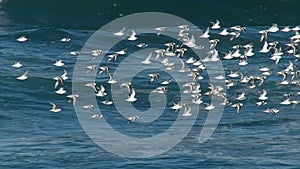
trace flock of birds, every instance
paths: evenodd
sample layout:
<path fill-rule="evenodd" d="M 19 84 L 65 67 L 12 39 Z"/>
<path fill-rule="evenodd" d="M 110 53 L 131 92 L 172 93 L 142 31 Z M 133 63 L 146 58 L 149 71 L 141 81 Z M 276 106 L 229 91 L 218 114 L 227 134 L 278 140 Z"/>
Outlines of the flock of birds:
<path fill-rule="evenodd" d="M 264 108 L 263 112 L 275 115 L 280 112 L 280 108 L 268 106 L 269 94 L 267 89 L 263 89 L 263 85 L 268 78 L 273 75 L 282 77 L 281 81 L 273 85 L 288 86 L 300 86 L 300 81 L 298 77 L 300 70 L 298 70 L 297 62 L 300 57 L 298 50 L 298 44 L 300 40 L 299 26 L 293 27 L 285 27 L 280 29 L 276 23 L 264 30 L 256 33 L 261 35 L 259 41 L 262 46 L 258 53 L 263 54 L 270 57 L 273 62 L 268 66 L 259 68 L 259 74 L 255 75 L 247 75 L 247 73 L 242 73 L 239 68 L 247 65 L 250 58 L 255 56 L 254 49 L 254 45 L 250 43 L 243 45 L 234 45 L 231 50 L 221 55 L 217 49 L 220 39 L 210 39 L 209 42 L 211 43 L 210 50 L 204 58 L 200 59 L 185 55 L 189 48 L 201 50 L 205 47 L 197 43 L 197 38 L 211 38 L 211 31 L 217 31 L 216 35 L 224 37 L 229 37 L 229 41 L 234 41 L 247 31 L 245 27 L 239 25 L 226 28 L 222 28 L 219 21 L 211 22 L 211 24 L 201 36 L 197 37 L 189 33 L 190 25 L 178 25 L 178 37 L 183 43 L 177 43 L 173 42 L 165 43 L 163 48 L 155 50 L 145 57 L 141 64 L 149 65 L 155 62 L 160 63 L 165 67 L 165 71 L 176 71 L 179 73 L 185 72 L 190 79 L 182 87 L 186 89 L 183 93 L 191 95 L 191 104 L 203 105 L 205 110 L 209 111 L 215 109 L 216 105 L 205 103 L 202 97 L 207 97 L 216 96 L 222 100 L 222 105 L 234 108 L 238 114 L 247 100 L 247 92 L 239 92 L 234 99 L 229 98 L 223 87 L 210 84 L 208 88 L 205 92 L 201 89 L 200 81 L 206 77 L 202 77 L 202 72 L 206 69 L 205 62 L 215 62 L 220 60 L 238 60 L 237 71 L 229 70 L 225 76 L 220 76 L 212 77 L 218 80 L 224 80 L 228 90 L 237 85 L 241 85 L 249 89 L 257 88 L 260 92 L 257 96 L 256 106 Z M 65 69 L 61 75 L 53 78 L 55 93 L 59 95 L 65 95 L 75 105 L 80 96 L 74 93 L 66 95 L 67 91 L 64 87 L 64 83 L 68 78 L 68 74 Z M 149 85 L 155 83 L 161 85 L 152 92 L 164 94 L 172 90 L 168 85 L 175 81 L 170 78 L 162 81 L 161 72 L 148 73 Z M 119 56 L 127 54 L 127 48 L 105 55 L 100 49 L 91 51 L 91 59 L 93 60 L 99 57 L 107 57 L 107 62 L 113 62 L 117 60 Z M 99 71 L 99 74 L 105 73 L 109 79 L 107 83 L 111 85 L 116 85 L 117 81 L 110 72 L 111 68 L 107 66 L 97 65 L 91 65 L 87 67 L 87 72 Z M 290 32 L 289 42 L 285 44 L 286 48 L 282 49 L 278 41 L 268 42 L 268 34 L 274 34 L 277 32 L 287 33 Z M 293 108 L 300 103 L 300 100 L 296 99 L 300 92 L 288 92 L 282 96 L 282 100 L 279 104 L 285 106 L 289 105 Z M 128 98 L 124 101 L 129 102 L 137 102 L 138 100 L 133 82 L 120 83 L 120 88 L 126 88 L 128 92 Z M 84 87 L 90 87 L 95 93 L 95 97 L 107 97 L 108 94 L 103 84 L 90 83 L 86 83 Z M 139 38 L 134 30 L 128 30 L 124 27 L 119 31 L 113 34 L 112 36 L 126 37 L 128 41 L 135 41 Z M 192 115 L 191 106 L 187 103 L 178 102 L 173 104 L 170 108 L 176 111 L 182 109 L 184 110 L 182 115 L 187 117 Z M 285 64 L 280 62 L 283 57 L 287 57 L 291 58 L 281 71 L 274 73 L 271 65 Z M 169 58 L 176 58 L 180 60 L 181 65 L 181 69 L 175 70 L 175 63 L 171 62 Z M 168 31 L 168 27 L 158 27 L 153 29 L 157 32 L 157 36 L 161 35 L 163 31 Z M 55 103 L 49 102 L 52 105 L 51 112 L 58 112 L 63 111 Z M 29 72 L 27 69 L 24 74 L 16 79 L 22 81 L 29 78 Z M 63 67 L 65 63 L 61 60 L 57 60 L 52 66 Z M 112 100 L 107 99 L 100 102 L 103 104 L 109 106 L 114 104 Z M 139 116 L 132 116 L 127 119 L 129 123 L 139 120 Z M 86 105 L 81 108 L 87 109 L 93 112 L 95 105 Z M 15 61 L 12 67 L 19 68 L 23 66 L 20 61 Z M 26 36 L 21 36 L 16 40 L 23 43 L 28 40 Z M 140 48 L 145 48 L 149 45 L 146 43 L 135 44 Z M 91 118 L 102 118 L 103 114 L 93 114 Z M 66 37 L 61 39 L 61 42 L 66 43 L 72 39 Z M 76 56 L 81 53 L 78 51 L 73 51 L 69 54 Z"/>

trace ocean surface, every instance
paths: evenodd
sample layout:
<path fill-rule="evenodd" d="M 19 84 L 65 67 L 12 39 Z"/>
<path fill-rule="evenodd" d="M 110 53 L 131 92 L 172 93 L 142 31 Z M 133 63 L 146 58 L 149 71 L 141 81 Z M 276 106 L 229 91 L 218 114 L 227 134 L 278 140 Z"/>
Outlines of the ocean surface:
<path fill-rule="evenodd" d="M 278 65 L 270 58 L 272 51 L 266 54 L 258 53 L 264 43 L 259 41 L 260 37 L 259 31 L 268 29 L 274 23 L 278 23 L 280 30 L 286 26 L 294 27 L 300 24 L 300 18 L 296 6 L 300 5 L 299 1 L 294 0 L 258 1 L 213 1 L 209 0 L 199 1 L 192 0 L 182 1 L 128 1 L 114 0 L 103 3 L 98 1 L 83 2 L 79 1 L 64 1 L 4 0 L 0 6 L 0 137 L 0 168 L 185 168 L 300 168 L 300 105 L 282 105 L 278 104 L 284 99 L 284 94 L 293 93 L 292 100 L 300 100 L 300 87 L 294 84 L 278 85 L 282 77 L 276 73 L 289 66 L 289 61 L 293 62 L 297 70 L 300 65 L 293 55 L 287 54 L 286 44 L 290 42 L 290 37 L 294 35 L 293 31 L 287 32 L 268 33 L 268 42 L 277 41 L 284 53 Z M 219 124 L 212 136 L 204 143 L 198 143 L 198 137 L 208 113 L 202 109 L 194 125 L 189 133 L 180 143 L 170 150 L 160 155 L 149 158 L 126 158 L 106 151 L 93 142 L 83 130 L 78 119 L 72 103 L 68 102 L 66 95 L 72 94 L 72 76 L 77 57 L 69 54 L 73 51 L 80 51 L 88 39 L 103 25 L 117 18 L 133 13 L 153 11 L 169 13 L 187 19 L 204 31 L 208 27 L 218 18 L 221 23 L 221 29 L 210 31 L 211 39 L 217 38 L 221 40 L 216 47 L 219 53 L 226 75 L 232 70 L 241 72 L 246 75 L 261 75 L 259 68 L 269 66 L 272 70 L 272 75 L 268 76 L 263 85 L 252 90 L 243 85 L 239 84 L 227 90 L 227 95 L 230 101 L 236 103 L 237 92 L 246 92 L 248 98 L 243 102 L 244 106 L 238 114 L 234 108 L 229 106 L 225 108 Z M 149 137 L 165 131 L 180 114 L 170 109 L 173 100 L 168 100 L 165 111 L 160 119 L 145 125 L 136 122 L 127 124 L 127 119 L 119 115 L 114 105 L 106 106 L 101 104 L 101 98 L 97 98 L 98 104 L 104 116 L 118 132 L 134 137 Z M 137 94 L 138 101 L 133 104 L 136 109 L 143 111 L 151 107 L 148 98 L 149 92 L 143 88 L 149 86 L 147 74 L 154 70 L 141 72 L 133 81 Z M 248 66 L 238 66 L 239 59 L 223 60 L 224 52 L 232 51 L 232 46 L 239 44 L 244 45 L 252 42 L 255 55 L 248 59 Z M 218 33 L 224 28 L 228 28 L 234 25 L 240 25 L 246 27 L 246 32 L 242 34 L 231 42 L 228 37 L 221 37 Z M 54 77 L 61 75 L 67 69 L 69 79 L 64 82 L 63 86 L 68 92 L 64 95 L 59 95 L 54 92 Z M 269 99 L 267 105 L 258 108 L 255 104 L 262 88 L 267 90 Z M 174 84 L 169 87 L 169 98 L 178 101 L 178 86 Z M 96 83 L 104 85 L 108 93 L 110 84 L 105 83 L 108 79 L 105 74 L 97 75 Z M 200 74 L 205 78 L 200 82 L 203 93 L 207 92 L 209 80 L 206 71 Z M 149 46 L 164 48 L 163 42 L 167 41 L 162 37 L 159 41 L 147 42 Z M 121 43 L 115 48 L 120 50 L 126 48 L 130 45 L 136 46 L 138 42 Z M 51 106 L 50 102 L 54 102 L 63 110 L 58 113 L 50 112 Z M 264 113 L 267 108 L 279 108 L 281 112 L 275 115 Z M 15 79 L 29 69 L 29 78 L 24 81 L 17 80 Z M 62 67 L 52 66 L 59 58 L 66 64 Z M 107 63 L 113 70 L 122 60 Z M 19 61 L 24 65 L 20 68 L 15 68 L 11 66 L 15 61 Z M 15 41 L 22 36 L 26 36 L 29 40 L 25 42 Z M 64 37 L 72 38 L 69 42 L 64 43 L 59 40 Z M 162 74 L 159 81 L 168 80 L 167 74 Z M 206 96 L 202 96 L 205 103 L 211 100 Z M 150 89 L 154 89 L 160 85 L 155 82 Z M 125 58 L 132 52 L 129 48 Z M 101 123 L 101 119 L 93 119 Z M 92 111 L 86 110 L 91 116 Z"/>

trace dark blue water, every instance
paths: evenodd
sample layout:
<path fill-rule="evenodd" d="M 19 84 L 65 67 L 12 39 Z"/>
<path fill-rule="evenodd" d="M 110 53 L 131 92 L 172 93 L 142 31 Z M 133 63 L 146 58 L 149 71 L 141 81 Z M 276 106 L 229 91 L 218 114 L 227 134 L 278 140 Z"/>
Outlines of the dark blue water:
<path fill-rule="evenodd" d="M 7 0 L 0 9 L 0 141 L 0 168 L 299 168 L 300 148 L 300 118 L 299 113 L 300 105 L 295 107 L 279 105 L 283 98 L 283 94 L 290 92 L 298 93 L 299 86 L 292 85 L 282 86 L 277 84 L 282 78 L 275 73 L 285 68 L 290 61 L 295 61 L 293 57 L 285 54 L 277 66 L 269 58 L 272 53 L 264 54 L 258 53 L 262 45 L 259 41 L 260 36 L 259 31 L 268 28 L 273 23 L 278 23 L 281 29 L 286 25 L 293 27 L 299 24 L 298 10 L 294 6 L 299 6 L 299 2 L 294 0 L 230 2 L 222 1 L 174 1 L 170 2 L 152 1 L 116 1 L 101 3 L 94 1 L 87 3 L 79 1 L 11 1 Z M 248 66 L 240 66 L 240 71 L 248 75 L 254 75 L 259 74 L 258 67 L 271 65 L 273 73 L 260 88 L 253 90 L 245 89 L 245 86 L 238 85 L 228 90 L 228 96 L 232 101 L 236 96 L 236 91 L 246 91 L 248 97 L 240 113 L 236 114 L 234 108 L 226 107 L 217 129 L 209 140 L 203 144 L 199 144 L 197 139 L 207 113 L 200 114 L 194 126 L 186 138 L 171 150 L 161 155 L 152 158 L 140 159 L 123 158 L 105 151 L 95 144 L 82 129 L 72 105 L 64 95 L 60 96 L 54 93 L 54 77 L 62 74 L 65 68 L 68 72 L 69 79 L 64 84 L 67 94 L 71 94 L 72 86 L 72 73 L 77 57 L 68 53 L 72 51 L 80 51 L 87 40 L 95 31 L 106 23 L 121 16 L 137 12 L 154 11 L 171 13 L 188 20 L 204 29 L 210 25 L 209 21 L 220 20 L 223 28 L 241 24 L 247 28 L 246 33 L 234 41 L 230 41 L 226 38 L 221 39 L 217 47 L 220 53 L 231 50 L 233 45 L 253 43 L 255 55 L 249 59 Z M 130 128 L 126 125 L 126 120 L 117 115 L 116 110 L 102 105 L 103 112 L 115 114 L 111 118 L 112 125 L 120 131 L 131 131 L 133 136 L 144 137 L 164 131 L 172 122 L 175 118 L 171 109 L 160 120 L 147 126 L 133 123 Z M 141 89 L 148 83 L 147 79 L 137 78 L 136 82 L 137 94 L 146 106 L 135 104 L 137 109 L 142 110 L 149 105 L 147 97 Z M 268 42 L 277 41 L 284 51 L 292 33 L 279 33 L 269 34 Z M 261 88 L 268 90 L 270 99 L 266 107 L 257 108 L 255 104 Z M 226 75 L 229 74 L 229 69 L 238 70 L 238 60 L 222 60 Z M 277 107 L 282 111 L 277 115 L 271 115 L 262 112 L 268 107 Z M 30 77 L 25 81 L 19 81 L 15 79 L 26 70 L 30 70 Z M 59 113 L 53 113 L 48 110 L 51 109 L 50 101 L 54 102 L 63 110 Z M 58 59 L 62 59 L 65 64 L 62 68 L 51 65 Z M 15 60 L 21 61 L 24 66 L 20 68 L 11 67 Z M 29 38 L 28 42 L 22 43 L 15 41 L 21 36 L 25 36 Z M 220 37 L 218 31 L 211 31 L 211 39 Z M 61 37 L 70 37 L 71 41 L 67 43 L 60 43 Z M 108 80 L 106 76 L 98 75 L 98 82 L 104 82 Z M 203 91 L 207 91 L 207 80 L 203 80 Z M 176 91 L 171 92 L 170 97 L 177 99 Z M 118 48 L 123 49 L 127 45 L 121 44 Z M 294 99 L 300 99 L 296 93 Z M 299 62 L 293 63 L 299 67 Z M 167 107 L 173 105 L 169 102 Z M 158 42 L 152 43 L 159 46 Z"/>

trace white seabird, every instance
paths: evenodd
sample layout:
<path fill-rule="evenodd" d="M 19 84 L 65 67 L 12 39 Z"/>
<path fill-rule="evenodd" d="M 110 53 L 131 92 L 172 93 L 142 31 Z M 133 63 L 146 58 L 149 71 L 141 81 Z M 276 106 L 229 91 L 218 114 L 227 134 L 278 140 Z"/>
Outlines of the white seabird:
<path fill-rule="evenodd" d="M 59 67 L 64 66 L 64 64 L 62 60 L 56 60 L 56 62 L 52 65 Z"/>
<path fill-rule="evenodd" d="M 236 100 L 240 100 L 241 101 L 246 99 L 247 97 L 246 98 L 246 93 L 242 92 L 240 94 L 239 92 L 238 98 L 237 96 Z"/>
<path fill-rule="evenodd" d="M 102 97 L 107 95 L 107 92 L 106 94 L 105 89 L 103 85 L 100 85 L 100 88 L 95 87 L 93 88 L 97 90 L 95 93 L 96 96 Z"/>
<path fill-rule="evenodd" d="M 48 102 L 52 105 L 52 109 L 49 110 L 52 112 L 60 112 L 61 110 L 62 109 L 58 108 L 59 107 L 55 104 L 51 102 Z"/>
<path fill-rule="evenodd" d="M 130 41 L 134 41 L 137 40 L 136 33 L 134 30 L 131 30 L 132 34 L 131 33 L 130 37 L 126 38 Z"/>
<path fill-rule="evenodd" d="M 118 83 L 117 82 L 117 81 L 108 71 L 107 75 L 108 73 L 109 79 L 107 83 L 112 84 Z"/>
<path fill-rule="evenodd" d="M 256 102 L 256 105 L 259 107 L 263 105 L 266 105 L 267 103 L 267 101 L 264 100 Z"/>
<path fill-rule="evenodd" d="M 237 104 L 232 104 L 234 105 L 230 106 L 236 108 L 236 113 L 239 113 L 243 105 L 243 103 L 235 103 Z"/>
<path fill-rule="evenodd" d="M 133 102 L 137 101 L 137 98 L 135 97 L 136 93 L 134 88 L 131 88 L 131 92 L 128 97 L 125 101 L 129 102 Z"/>
<path fill-rule="evenodd" d="M 151 64 L 151 60 L 150 60 L 152 56 L 152 52 L 151 51 L 144 61 L 140 62 L 143 64 Z"/>
<path fill-rule="evenodd" d="M 12 67 L 19 68 L 23 66 L 20 61 L 15 61 L 14 64 L 11 65 Z"/>
<path fill-rule="evenodd" d="M 215 23 L 213 22 L 209 22 L 212 24 L 211 29 L 218 29 L 222 26 L 220 26 L 220 21 L 218 20 L 217 19 Z"/>
<path fill-rule="evenodd" d="M 273 114 L 274 115 L 280 112 L 280 110 L 276 108 L 269 108 L 263 111 L 266 113 L 271 114 Z"/>
<path fill-rule="evenodd" d="M 69 102 L 73 101 L 72 102 L 74 107 L 76 104 L 77 98 L 80 96 L 77 94 L 72 94 L 70 95 L 65 96 L 67 97 L 70 99 Z"/>
<path fill-rule="evenodd" d="M 210 28 L 208 26 L 206 30 L 200 37 L 201 38 L 209 38 L 210 37 L 209 32 Z"/>
<path fill-rule="evenodd" d="M 212 103 L 210 104 L 204 103 L 207 105 L 204 109 L 208 111 L 215 109 L 215 107 Z"/>
<path fill-rule="evenodd" d="M 177 111 L 183 107 L 183 103 L 180 102 L 178 103 L 173 102 L 173 106 L 170 108 L 172 109 L 176 111 Z"/>
<path fill-rule="evenodd" d="M 91 105 L 86 105 L 82 106 L 82 108 L 92 110 L 90 111 L 94 111 L 94 105 L 90 104 Z"/>
<path fill-rule="evenodd" d="M 159 73 L 152 73 L 148 74 L 149 79 L 150 77 L 149 84 L 152 82 L 154 82 L 154 81 L 159 79 L 160 75 Z"/>
<path fill-rule="evenodd" d="M 166 30 L 166 27 L 156 27 L 155 29 L 157 32 L 157 36 L 159 36 L 162 32 L 162 31 Z"/>
<path fill-rule="evenodd" d="M 219 34 L 223 36 L 225 36 L 229 35 L 229 33 L 227 29 L 226 28 L 222 30 Z"/>
<path fill-rule="evenodd" d="M 258 52 L 262 53 L 266 53 L 270 51 L 270 49 L 268 47 L 268 42 L 265 41 L 263 46 L 261 50 Z"/>
<path fill-rule="evenodd" d="M 192 115 L 191 111 L 193 110 L 189 107 L 191 106 L 185 105 L 184 106 L 184 111 L 182 115 L 182 116 L 187 117 L 191 116 Z"/>
<path fill-rule="evenodd" d="M 113 101 L 109 100 L 105 100 L 101 102 L 102 104 L 107 105 L 112 105 L 113 103 Z"/>
<path fill-rule="evenodd" d="M 20 37 L 16 39 L 18 42 L 25 42 L 29 39 L 27 37 L 23 36 Z"/>
<path fill-rule="evenodd" d="M 64 42 L 69 42 L 71 39 L 72 38 L 64 37 L 59 41 Z"/>
<path fill-rule="evenodd" d="M 131 116 L 127 118 L 128 122 L 126 123 L 132 123 L 139 119 L 139 116 Z"/>
<path fill-rule="evenodd" d="M 259 97 L 258 99 L 264 101 L 268 99 L 267 94 L 267 92 L 264 88 L 263 91 Z"/>
<path fill-rule="evenodd" d="M 54 92 L 61 95 L 66 93 L 67 91 L 62 87 L 60 88 L 56 91 Z"/>
<path fill-rule="evenodd" d="M 124 26 L 121 30 L 113 34 L 116 36 L 123 36 L 125 33 L 126 28 Z"/>
<path fill-rule="evenodd" d="M 102 118 L 104 116 L 101 114 L 93 114 L 91 117 L 91 118 L 96 119 Z"/>
<path fill-rule="evenodd" d="M 270 32 L 274 33 L 278 31 L 279 31 L 278 25 L 274 23 L 267 31 Z"/>
<path fill-rule="evenodd" d="M 24 74 L 16 78 L 19 80 L 24 80 L 28 79 L 28 77 L 29 71 L 27 69 Z"/>

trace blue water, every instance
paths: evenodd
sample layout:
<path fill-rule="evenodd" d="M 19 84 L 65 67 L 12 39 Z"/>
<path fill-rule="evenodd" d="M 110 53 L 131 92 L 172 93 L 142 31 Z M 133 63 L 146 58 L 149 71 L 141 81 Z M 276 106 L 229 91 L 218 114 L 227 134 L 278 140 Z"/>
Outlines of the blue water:
<path fill-rule="evenodd" d="M 258 32 L 269 27 L 274 22 L 279 24 L 281 29 L 286 25 L 295 26 L 299 24 L 299 17 L 293 7 L 298 5 L 299 1 L 279 1 L 275 4 L 271 1 L 253 3 L 217 1 L 210 3 L 206 1 L 200 2 L 191 0 L 186 2 L 163 3 L 159 5 L 147 1 L 144 5 L 136 1 L 115 1 L 99 4 L 93 1 L 89 4 L 82 4 L 78 1 L 60 3 L 55 1 L 36 2 L 32 1 L 7 1 L 0 9 L 0 132 L 0 168 L 299 168 L 300 148 L 300 118 L 299 113 L 300 105 L 295 107 L 278 105 L 285 93 L 299 91 L 299 86 L 291 85 L 283 87 L 275 83 L 280 82 L 281 76 L 277 76 L 276 72 L 285 68 L 294 58 L 285 54 L 278 65 L 269 59 L 270 54 L 257 54 L 250 58 L 247 66 L 240 67 L 240 71 L 248 75 L 259 74 L 258 67 L 271 65 L 273 73 L 265 82 L 262 87 L 252 91 L 239 84 L 228 90 L 228 95 L 231 101 L 237 96 L 236 91 L 246 91 L 248 96 L 240 113 L 236 114 L 234 108 L 226 107 L 219 125 L 210 139 L 203 144 L 199 144 L 197 139 L 207 113 L 202 113 L 198 118 L 193 128 L 184 140 L 168 152 L 152 158 L 138 159 L 124 158 L 107 152 L 95 144 L 82 129 L 72 105 L 65 96 L 61 96 L 54 93 L 54 77 L 62 74 L 65 68 L 68 72 L 69 79 L 63 84 L 70 95 L 72 88 L 72 73 L 77 57 L 68 53 L 72 51 L 80 51 L 84 44 L 93 33 L 104 24 L 120 16 L 136 12 L 151 11 L 169 12 L 189 20 L 204 29 L 210 26 L 209 22 L 219 18 L 223 27 L 228 27 L 238 24 L 246 26 L 247 32 L 233 42 L 224 37 L 216 48 L 222 53 L 231 50 L 233 45 L 253 43 L 255 54 L 259 51 L 262 45 L 259 41 L 260 36 Z M 162 116 L 162 120 L 144 127 L 137 123 L 126 125 L 126 120 L 118 116 L 115 110 L 102 105 L 103 111 L 107 114 L 112 113 L 111 122 L 118 131 L 128 131 L 132 132 L 131 136 L 144 137 L 164 131 L 172 122 L 176 118 L 171 110 Z M 268 41 L 278 41 L 283 50 L 292 33 L 277 33 L 269 35 Z M 255 104 L 261 88 L 268 90 L 269 101 L 266 107 L 257 108 Z M 238 70 L 238 60 L 222 60 L 226 75 L 229 74 L 229 69 Z M 267 107 L 277 107 L 282 111 L 277 115 L 271 115 L 262 112 Z M 51 113 L 49 101 L 55 102 L 63 110 L 59 113 Z M 135 87 L 141 89 L 149 82 L 145 79 L 137 78 Z M 26 81 L 15 80 L 26 70 L 30 70 L 29 77 Z M 65 64 L 62 68 L 51 65 L 58 59 L 62 59 Z M 21 69 L 10 67 L 16 59 L 24 65 Z M 22 43 L 15 41 L 21 36 L 25 36 L 29 38 L 28 42 Z M 60 43 L 61 37 L 70 37 L 71 41 L 67 43 Z M 218 31 L 211 31 L 211 39 L 219 38 Z M 147 98 L 140 90 L 140 98 L 149 106 Z M 107 82 L 107 77 L 99 75 L 98 82 Z M 207 92 L 207 79 L 200 84 Z M 134 104 L 139 111 L 146 108 L 138 104 Z M 178 96 L 175 90 L 171 95 L 175 100 Z M 123 44 L 117 47 L 122 50 L 127 46 Z M 296 93 L 293 98 L 300 99 Z M 299 62 L 293 63 L 299 67 Z M 167 107 L 172 106 L 169 102 Z"/>

